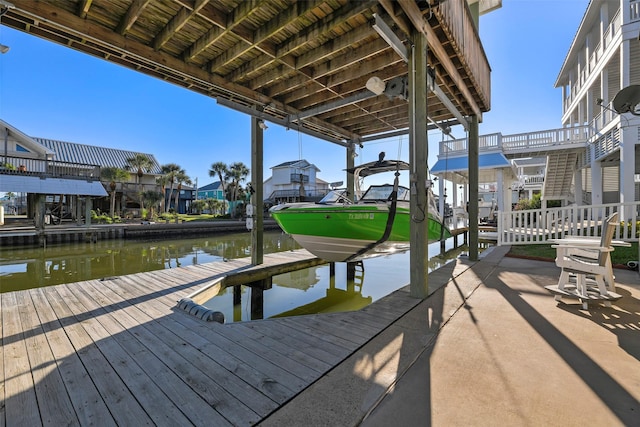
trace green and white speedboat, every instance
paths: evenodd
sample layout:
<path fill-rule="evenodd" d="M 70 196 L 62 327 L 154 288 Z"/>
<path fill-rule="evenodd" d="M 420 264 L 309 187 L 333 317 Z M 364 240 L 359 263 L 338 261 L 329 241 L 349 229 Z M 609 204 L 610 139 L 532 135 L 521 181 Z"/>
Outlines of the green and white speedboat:
<path fill-rule="evenodd" d="M 309 202 L 289 203 L 277 205 L 270 209 L 271 215 L 285 232 L 290 235 L 303 247 L 318 257 L 331 262 L 344 262 L 355 261 L 370 257 L 408 250 L 410 237 L 410 192 L 408 188 L 398 185 L 399 170 L 409 170 L 409 165 L 403 161 L 383 161 L 365 163 L 347 172 L 353 173 L 356 185 L 354 201 L 347 196 L 346 190 L 333 190 L 317 203 Z M 414 218 L 415 221 L 428 220 L 428 242 L 439 241 L 452 236 L 438 213 L 433 195 L 428 189 L 428 209 L 424 210 L 423 218 Z M 392 171 L 397 173 L 394 184 L 372 185 L 361 196 L 360 179 L 373 174 Z"/>

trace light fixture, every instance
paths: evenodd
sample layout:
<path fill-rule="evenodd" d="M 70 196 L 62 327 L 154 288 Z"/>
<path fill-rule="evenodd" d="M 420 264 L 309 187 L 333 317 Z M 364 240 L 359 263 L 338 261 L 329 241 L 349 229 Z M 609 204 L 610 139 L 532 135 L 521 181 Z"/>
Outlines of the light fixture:
<path fill-rule="evenodd" d="M 10 49 L 10 47 L 6 45 L 2 44 L 0 44 L 0 54 L 4 54 L 8 52 Z"/>
<path fill-rule="evenodd" d="M 269 129 L 268 128 L 268 127 L 264 121 L 263 120 L 259 120 L 258 122 L 258 126 L 263 130 Z"/>

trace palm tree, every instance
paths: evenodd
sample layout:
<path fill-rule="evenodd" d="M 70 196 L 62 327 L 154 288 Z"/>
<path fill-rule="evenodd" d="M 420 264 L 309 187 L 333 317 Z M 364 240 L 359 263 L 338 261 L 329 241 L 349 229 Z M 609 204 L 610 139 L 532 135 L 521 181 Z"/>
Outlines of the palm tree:
<path fill-rule="evenodd" d="M 149 172 L 153 166 L 153 162 L 149 158 L 147 155 L 140 153 L 136 153 L 134 156 L 126 159 L 128 169 L 136 171 L 138 189 L 138 193 L 140 197 L 140 208 L 144 209 L 143 199 L 142 199 L 140 187 L 140 180 L 145 172 Z"/>
<path fill-rule="evenodd" d="M 241 162 L 235 162 L 229 166 L 228 175 L 227 175 L 231 180 L 231 186 L 232 190 L 230 195 L 233 202 L 237 200 L 240 189 L 240 183 L 246 179 L 250 172 L 249 168 L 245 164 Z M 232 217 L 235 217 L 235 207 L 232 211 Z"/>
<path fill-rule="evenodd" d="M 110 217 L 113 218 L 115 213 L 116 187 L 116 182 L 121 182 L 128 179 L 130 175 L 126 170 L 118 167 L 106 167 L 101 169 L 101 178 L 106 181 L 109 181 L 109 187 L 111 196 L 110 207 Z"/>
<path fill-rule="evenodd" d="M 209 171 L 209 177 L 218 177 L 222 188 L 223 200 L 222 199 L 223 206 L 223 210 L 226 210 L 224 205 L 226 205 L 225 199 L 226 197 L 226 192 L 225 188 L 226 184 L 226 178 L 229 172 L 227 165 L 223 162 L 216 162 L 211 165 L 211 169 Z"/>
<path fill-rule="evenodd" d="M 175 197 L 175 202 L 174 204 L 176 213 L 178 213 L 178 209 L 179 195 L 182 188 L 182 184 L 191 185 L 192 183 L 190 177 L 186 175 L 186 172 L 182 168 L 177 174 L 176 172 L 175 178 L 177 185 L 177 189 Z"/>
<path fill-rule="evenodd" d="M 155 215 L 155 208 L 164 198 L 163 194 L 157 191 L 149 190 L 150 191 L 145 191 L 141 193 L 141 198 L 148 204 L 149 208 L 149 212 L 146 219 L 152 219 Z"/>
<path fill-rule="evenodd" d="M 176 174 L 182 171 L 184 172 L 180 166 L 174 163 L 170 163 L 162 166 L 162 172 L 166 180 L 166 182 L 170 184 L 170 188 L 168 196 L 165 195 L 165 198 L 169 198 L 167 202 L 165 202 L 165 206 L 164 213 L 168 212 L 171 203 L 170 202 L 173 192 Z"/>
<path fill-rule="evenodd" d="M 160 205 L 160 212 L 166 212 L 165 208 L 166 204 L 166 189 L 167 183 L 169 183 L 170 182 L 168 176 L 164 175 L 160 175 L 162 176 L 156 177 L 156 183 L 161 189 L 161 193 L 163 196 Z"/>

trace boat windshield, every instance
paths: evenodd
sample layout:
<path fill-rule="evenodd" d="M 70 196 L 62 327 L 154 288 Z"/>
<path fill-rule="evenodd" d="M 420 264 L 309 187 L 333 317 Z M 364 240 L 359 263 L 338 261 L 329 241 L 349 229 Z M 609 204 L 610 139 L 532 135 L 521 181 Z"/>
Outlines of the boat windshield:
<path fill-rule="evenodd" d="M 346 204 L 350 204 L 353 202 L 347 197 L 348 193 L 346 189 L 340 189 L 336 190 L 332 190 L 323 197 L 318 203 L 322 204 L 341 203 Z"/>
<path fill-rule="evenodd" d="M 389 184 L 379 185 L 371 186 L 365 193 L 361 199 L 363 201 L 369 200 L 370 201 L 381 201 L 379 200 L 387 201 L 391 195 L 393 191 L 393 185 Z M 408 188 L 399 186 L 397 200 L 404 201 L 410 201 L 410 194 Z"/>

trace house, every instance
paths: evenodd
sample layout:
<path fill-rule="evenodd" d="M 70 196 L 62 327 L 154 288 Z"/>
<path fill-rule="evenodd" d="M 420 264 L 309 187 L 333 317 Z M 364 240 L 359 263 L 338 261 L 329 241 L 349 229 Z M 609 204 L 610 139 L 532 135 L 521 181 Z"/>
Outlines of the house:
<path fill-rule="evenodd" d="M 287 202 L 308 201 L 319 201 L 329 190 L 329 183 L 318 178 L 317 173 L 321 171 L 314 165 L 310 163 L 306 160 L 302 159 L 282 163 L 272 167 L 272 176 L 264 181 L 264 194 L 268 196 L 266 202 L 274 204 Z"/>
<path fill-rule="evenodd" d="M 551 200 L 560 201 L 562 205 L 598 205 L 612 203 L 632 203 L 640 200 L 640 149 L 639 145 L 640 123 L 640 111 L 620 114 L 614 108 L 614 99 L 623 89 L 640 84 L 640 0 L 605 0 L 590 2 L 555 82 L 555 87 L 562 89 L 562 128 L 510 135 L 494 134 L 480 136 L 479 142 L 480 183 L 494 181 L 499 189 L 497 196 L 500 211 L 509 211 L 508 196 L 510 190 L 525 191 L 529 197 L 540 191 L 544 206 Z M 467 159 L 468 147 L 466 138 L 441 142 L 438 160 L 431 172 L 458 185 L 466 185 L 468 181 Z M 515 167 L 517 178 L 513 180 L 500 172 L 493 177 L 483 175 L 483 164 L 486 169 L 490 155 L 503 155 L 508 162 L 499 168 Z M 631 217 L 631 212 L 626 212 L 625 217 Z"/>
<path fill-rule="evenodd" d="M 197 199 L 201 200 L 205 199 L 224 200 L 225 198 L 221 181 L 217 181 L 212 183 L 211 183 L 197 189 Z"/>
<path fill-rule="evenodd" d="M 554 87 L 562 88 L 562 125 L 567 128 L 586 125 L 590 128 L 589 145 L 578 154 L 578 158 L 558 167 L 573 170 L 576 197 L 577 201 L 596 205 L 606 203 L 626 203 L 640 200 L 640 149 L 638 145 L 638 137 L 640 129 L 640 117 L 630 113 L 618 114 L 613 107 L 613 100 L 620 91 L 628 86 L 640 84 L 640 0 L 605 0 L 590 2 L 561 68 Z"/>
<path fill-rule="evenodd" d="M 4 140 L 0 162 L 0 191 L 14 193 L 17 200 L 26 200 L 26 207 L 21 202 L 16 206 L 20 213 L 25 213 L 30 217 L 36 217 L 39 225 L 44 224 L 46 210 L 55 210 L 58 218 L 67 215 L 74 218 L 79 213 L 83 204 L 90 208 L 94 197 L 103 197 L 108 195 L 100 180 L 100 167 L 94 163 L 82 162 L 71 162 L 60 160 L 53 150 L 4 121 L 0 119 L 0 131 Z"/>
<path fill-rule="evenodd" d="M 78 197 L 91 197 L 91 208 L 109 212 L 109 200 L 108 193 L 111 189 L 108 182 L 101 182 L 101 168 L 109 167 L 128 168 L 128 159 L 140 153 L 150 160 L 151 166 L 148 170 L 132 171 L 127 181 L 116 183 L 116 208 L 118 212 L 129 210 L 129 214 L 139 216 L 139 193 L 143 191 L 158 191 L 156 178 L 162 174 L 160 166 L 153 155 L 124 150 L 73 143 L 29 136 L 0 119 L 0 132 L 6 137 L 0 161 L 0 191 L 17 193 L 19 198 L 24 194 L 29 194 L 26 213 L 31 217 L 34 213 L 35 195 L 43 195 L 46 201 L 56 200 L 61 214 L 71 217 L 77 217 L 79 204 Z"/>
<path fill-rule="evenodd" d="M 152 154 L 142 153 L 126 150 L 61 141 L 42 138 L 32 138 L 53 153 L 56 161 L 68 164 L 83 163 L 96 165 L 99 168 L 115 167 L 130 171 L 130 176 L 126 181 L 116 182 L 116 212 L 120 212 L 124 216 L 140 217 L 140 199 L 139 194 L 146 191 L 160 191 L 156 178 L 162 175 L 161 166 Z M 148 169 L 138 170 L 133 170 L 128 160 L 135 157 L 138 153 L 149 159 L 151 165 Z M 94 207 L 104 212 L 109 212 L 109 198 L 95 200 Z M 109 182 L 102 182 L 106 189 L 110 191 Z"/>

